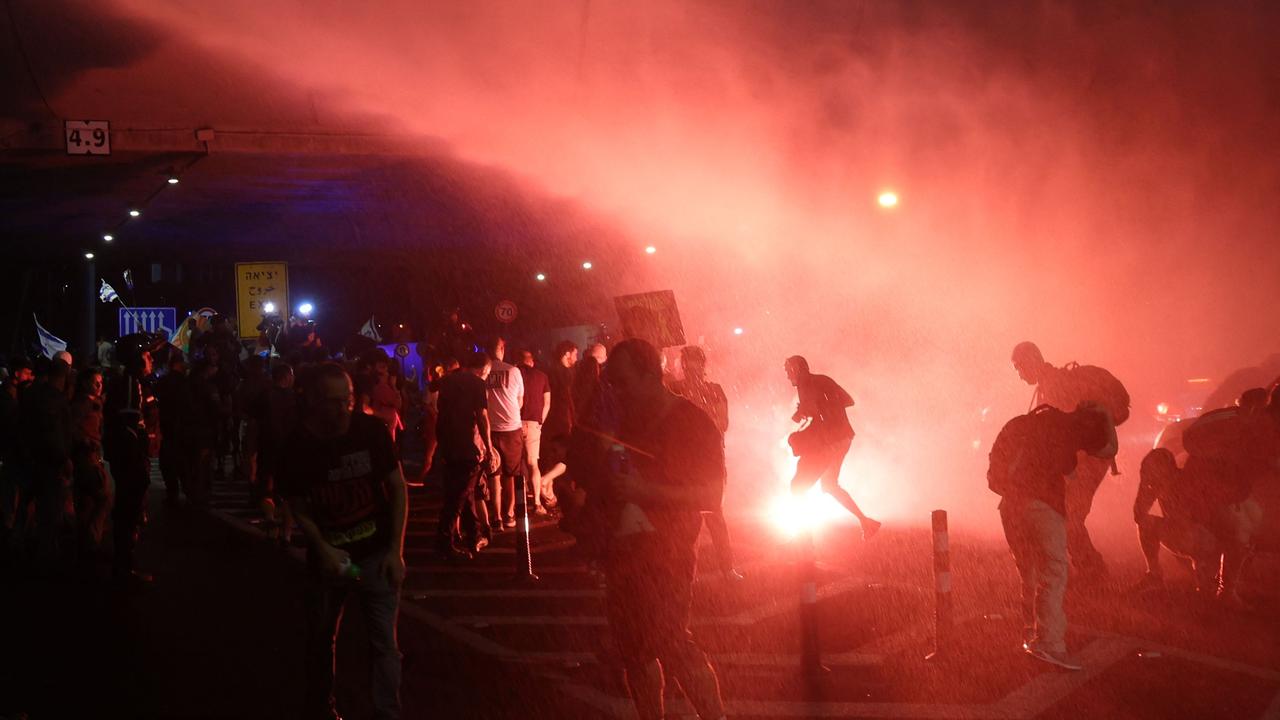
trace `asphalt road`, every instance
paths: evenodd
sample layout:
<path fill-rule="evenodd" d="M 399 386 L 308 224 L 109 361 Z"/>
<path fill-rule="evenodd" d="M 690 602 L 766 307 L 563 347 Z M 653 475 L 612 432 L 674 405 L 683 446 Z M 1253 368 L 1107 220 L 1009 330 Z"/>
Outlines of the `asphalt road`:
<path fill-rule="evenodd" d="M 940 660 L 923 659 L 933 648 L 933 581 L 928 528 L 889 527 L 864 544 L 851 524 L 829 527 L 818 538 L 818 610 L 826 675 L 800 673 L 799 574 L 795 548 L 753 517 L 729 517 L 746 580 L 730 583 L 711 569 L 708 545 L 695 593 L 694 632 L 716 665 L 731 718 L 865 717 L 870 718 L 1280 718 L 1280 562 L 1266 557 L 1254 565 L 1254 611 L 1228 614 L 1197 602 L 1186 574 L 1170 563 L 1168 590 L 1140 597 L 1123 592 L 1139 576 L 1132 549 L 1113 563 L 1115 580 L 1107 586 L 1072 589 L 1068 599 L 1071 649 L 1085 665 L 1083 672 L 1058 672 L 1021 654 L 1012 561 L 997 538 L 952 536 L 956 631 Z M 276 549 L 261 539 L 246 491 L 226 481 L 217 487 L 214 515 L 161 508 L 155 497 L 142 557 L 157 579 L 142 591 L 121 592 L 106 584 L 21 580 L 2 593 L 6 620 L 0 657 L 0 718 L 24 710 L 29 717 L 212 718 L 293 718 L 301 686 L 301 552 Z M 504 533 L 472 563 L 460 567 L 439 563 L 430 551 L 438 504 L 430 488 L 413 492 L 406 554 L 410 569 L 402 604 L 400 635 L 405 656 L 404 695 L 406 717 L 632 718 L 604 619 L 601 588 L 552 522 L 532 523 L 536 582 L 520 580 L 515 572 L 515 533 Z M 350 614 L 339 642 L 339 705 L 347 718 L 367 718 L 365 655 L 357 614 Z M 672 716 L 693 715 L 687 705 L 673 697 Z"/>

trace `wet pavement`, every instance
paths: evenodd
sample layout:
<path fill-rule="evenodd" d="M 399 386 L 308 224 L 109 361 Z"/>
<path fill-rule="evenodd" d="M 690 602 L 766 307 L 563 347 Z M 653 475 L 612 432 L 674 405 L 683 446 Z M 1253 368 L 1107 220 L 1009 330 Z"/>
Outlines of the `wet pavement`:
<path fill-rule="evenodd" d="M 1256 593 L 1253 612 L 1228 614 L 1198 604 L 1186 573 L 1169 563 L 1167 590 L 1136 598 L 1121 590 L 1138 578 L 1138 567 L 1120 563 L 1109 585 L 1073 589 L 1068 598 L 1071 649 L 1086 667 L 1080 672 L 1056 671 L 1021 654 L 1012 563 L 998 539 L 952 536 L 956 632 L 939 659 L 924 660 L 933 649 L 934 594 L 928 529 L 889 526 L 867 544 L 850 524 L 830 527 L 818 537 L 817 596 L 825 675 L 800 673 L 799 567 L 796 548 L 754 518 L 729 515 L 745 580 L 733 583 L 704 565 L 695 591 L 694 632 L 717 666 L 731 718 L 865 717 L 870 718 L 1280 718 L 1280 607 L 1274 594 Z M 155 498 L 141 558 L 157 577 L 149 587 L 124 592 L 105 583 L 22 581 L 3 595 L 10 626 L 0 664 L 0 717 L 23 710 L 31 717 L 226 718 L 293 718 L 301 686 L 301 551 L 276 548 L 262 538 L 246 490 L 226 481 L 217 487 L 214 514 L 163 509 Z M 632 718 L 604 620 L 602 589 L 553 522 L 534 517 L 531 530 L 536 582 L 516 574 L 515 532 L 502 533 L 474 562 L 460 566 L 438 562 L 430 551 L 438 502 L 429 488 L 412 492 L 406 554 L 410 570 L 404 591 L 399 634 L 405 655 L 404 694 L 406 717 Z M 369 718 L 359 616 L 350 614 L 339 643 L 339 705 L 347 718 Z M 1275 591 L 1278 560 L 1264 557 L 1254 566 L 1255 589 Z M 693 713 L 678 697 L 670 705 L 674 717 Z"/>

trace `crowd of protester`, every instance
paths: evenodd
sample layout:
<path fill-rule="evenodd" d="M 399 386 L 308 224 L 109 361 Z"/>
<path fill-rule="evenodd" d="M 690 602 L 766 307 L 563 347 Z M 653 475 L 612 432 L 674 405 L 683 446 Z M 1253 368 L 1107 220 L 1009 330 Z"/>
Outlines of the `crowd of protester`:
<path fill-rule="evenodd" d="M 662 608 L 673 632 L 686 626 L 694 542 L 706 514 L 726 578 L 739 579 L 719 503 L 724 476 L 723 439 L 729 407 L 722 388 L 705 378 L 705 361 L 679 385 L 664 371 L 652 346 L 621 347 L 611 366 L 605 345 L 559 343 L 542 366 L 536 348 L 513 349 L 499 336 L 484 345 L 455 311 L 431 336 L 421 377 L 407 378 L 399 361 L 368 341 L 353 342 L 333 358 L 309 325 L 295 340 L 265 331 L 256 342 L 242 343 L 228 318 L 216 317 L 181 350 L 160 337 L 137 334 L 95 346 L 93 356 L 76 365 L 69 354 L 8 361 L 0 401 L 0 556 L 6 569 L 24 575 L 111 579 L 132 591 L 155 580 L 134 552 L 146 523 L 153 459 L 163 486 L 163 507 L 197 512 L 211 508 L 216 480 L 247 485 L 268 538 L 283 545 L 297 541 L 308 547 L 306 716 L 333 717 L 333 641 L 347 596 L 359 596 L 374 663 L 372 690 L 379 717 L 398 715 L 399 657 L 395 636 L 408 487 L 431 485 L 443 492 L 436 550 L 448 561 L 469 562 L 499 533 L 516 528 L 517 493 L 526 493 L 529 514 L 559 522 L 579 539 L 585 558 L 611 581 L 611 619 Z M 718 707 L 713 673 L 687 635 L 660 640 L 634 626 L 627 654 L 634 689 L 652 707 L 655 663 L 664 656 L 685 685 L 703 689 L 703 706 Z M 679 412 L 657 424 L 628 413 L 625 371 L 610 385 L 603 370 L 628 365 L 644 371 L 636 387 L 684 388 Z M 696 503 L 671 502 L 679 485 L 691 477 L 703 484 Z M 659 508 L 650 508 L 640 474 L 662 478 Z M 406 480 L 399 461 L 413 443 L 416 471 Z M 646 575 L 652 566 L 667 568 L 653 583 Z M 663 447 L 649 447 L 659 426 Z"/>
<path fill-rule="evenodd" d="M 1096 493 L 1107 473 L 1119 474 L 1114 460 L 1119 446 L 1117 429 L 1130 415 L 1130 398 L 1122 383 L 1104 368 L 1073 363 L 1058 367 L 1047 362 L 1036 345 L 1027 341 L 1015 347 L 1011 361 L 1022 380 L 1035 387 L 1030 411 L 1007 422 L 991 448 L 988 487 L 1000 497 L 999 515 L 1021 582 L 1023 650 L 1035 658 L 1070 671 L 1082 669 L 1066 648 L 1067 616 L 1063 605 L 1069 581 L 1100 589 L 1111 573 L 1085 527 Z M 1231 407 L 1212 409 L 1195 419 L 1170 425 L 1141 462 L 1139 486 L 1132 513 L 1148 572 L 1130 592 L 1140 595 L 1163 587 L 1164 577 L 1160 556 L 1163 549 L 1190 563 L 1200 597 L 1230 610 L 1245 607 L 1240 590 L 1245 567 L 1259 545 L 1276 544 L 1263 521 L 1264 507 L 1275 507 L 1280 483 L 1280 380 L 1267 387 L 1247 389 Z"/>
<path fill-rule="evenodd" d="M 432 486 L 442 497 L 434 550 L 444 562 L 468 563 L 518 523 L 517 508 L 560 523 L 586 562 L 605 579 L 607 615 L 640 717 L 662 718 L 664 673 L 674 676 L 702 718 L 724 714 L 714 671 L 688 631 L 697 539 L 705 523 L 724 579 L 741 581 L 721 505 L 726 479 L 724 438 L 730 427 L 728 396 L 707 374 L 707 352 L 696 345 L 680 349 L 676 374 L 659 348 L 637 337 L 613 345 L 558 343 L 541 363 L 536 347 L 513 348 L 500 336 L 483 344 L 454 311 L 423 346 L 425 371 L 415 377 L 371 341 L 351 343 L 334 358 L 309 325 L 281 348 L 279 336 L 242 344 L 226 318 L 217 318 L 183 351 L 154 336 L 130 335 L 76 366 L 68 354 L 9 361 L 0 400 L 0 555 L 7 569 L 36 574 L 104 574 L 132 587 L 152 581 L 134 559 L 139 533 L 145 524 L 151 460 L 156 457 L 168 508 L 208 509 L 216 478 L 246 484 L 272 542 L 306 544 L 308 569 L 307 717 L 333 717 L 333 642 L 347 597 L 359 597 L 371 648 L 374 704 L 380 717 L 398 717 L 400 658 L 395 635 L 409 487 Z M 1078 669 L 1066 652 L 1063 601 L 1071 565 L 1079 582 L 1104 580 L 1109 570 L 1084 526 L 1099 484 L 1115 467 L 1117 428 L 1129 415 L 1129 396 L 1115 376 L 1096 366 L 1051 366 L 1032 343 L 1017 346 L 1012 360 L 1022 380 L 1036 387 L 1031 410 L 1007 423 L 991 449 L 988 486 L 1001 497 L 999 515 L 1022 582 L 1026 652 L 1049 663 Z M 1191 562 L 1199 590 L 1240 607 L 1239 581 L 1262 526 L 1262 502 L 1255 496 L 1280 467 L 1280 388 L 1247 391 L 1235 406 L 1208 413 L 1186 429 L 1176 447 L 1153 450 L 1143 461 L 1134 518 L 1148 571 L 1137 591 L 1160 587 L 1162 548 Z M 790 445 L 798 459 L 791 489 L 801 495 L 817 484 L 859 520 L 865 540 L 881 528 L 838 482 L 854 433 L 846 413 L 854 398 L 832 378 L 812 372 L 805 357 L 792 356 L 782 366 L 798 396 Z M 407 480 L 400 460 L 409 453 L 420 458 Z"/>

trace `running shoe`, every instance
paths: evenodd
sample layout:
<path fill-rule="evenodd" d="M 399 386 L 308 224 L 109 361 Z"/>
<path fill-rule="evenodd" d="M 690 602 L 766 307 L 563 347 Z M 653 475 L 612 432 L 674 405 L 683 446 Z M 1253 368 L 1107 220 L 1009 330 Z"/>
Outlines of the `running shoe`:
<path fill-rule="evenodd" d="M 1066 670 L 1074 671 L 1078 671 L 1082 669 L 1082 665 L 1070 659 L 1066 652 L 1052 652 L 1037 646 L 1032 645 L 1026 651 L 1030 656 L 1044 662 Z"/>

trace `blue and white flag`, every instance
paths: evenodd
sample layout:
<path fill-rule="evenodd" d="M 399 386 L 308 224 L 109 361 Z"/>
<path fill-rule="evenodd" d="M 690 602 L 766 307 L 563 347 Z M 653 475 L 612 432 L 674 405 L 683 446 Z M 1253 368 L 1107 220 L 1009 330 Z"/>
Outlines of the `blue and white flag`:
<path fill-rule="evenodd" d="M 51 333 L 40 324 L 37 318 L 33 312 L 33 316 L 37 333 L 41 351 L 46 358 L 52 359 L 57 352 L 65 351 L 67 347 L 67 343 Z"/>
<path fill-rule="evenodd" d="M 376 321 L 372 315 L 369 320 L 363 325 L 359 331 L 359 334 L 372 339 L 376 342 L 381 342 L 381 337 L 378 331 Z"/>
<path fill-rule="evenodd" d="M 112 286 L 107 283 L 105 279 L 101 281 L 101 285 L 99 294 L 101 302 L 109 303 L 118 300 L 118 295 Z"/>

